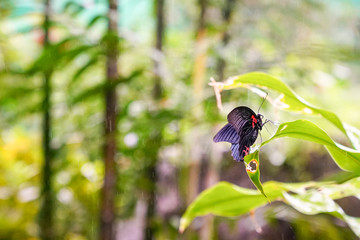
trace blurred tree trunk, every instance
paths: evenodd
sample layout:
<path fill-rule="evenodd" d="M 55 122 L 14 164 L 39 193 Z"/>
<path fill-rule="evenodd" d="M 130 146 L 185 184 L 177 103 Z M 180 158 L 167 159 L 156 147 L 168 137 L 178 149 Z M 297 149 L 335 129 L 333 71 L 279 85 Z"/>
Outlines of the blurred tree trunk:
<path fill-rule="evenodd" d="M 156 54 L 162 56 L 163 54 L 162 50 L 163 46 L 164 31 L 165 27 L 164 10 L 165 0 L 155 0 L 156 14 L 156 30 L 155 47 L 156 51 L 161 54 Z M 154 83 L 153 96 L 154 100 L 158 102 L 161 99 L 162 95 L 162 90 L 161 79 L 162 75 L 161 70 L 161 59 L 155 59 L 154 64 L 154 68 L 155 74 Z"/>
<path fill-rule="evenodd" d="M 42 186 L 42 205 L 40 211 L 40 217 L 39 221 L 41 238 L 47 240 L 54 239 L 53 219 L 54 211 L 53 207 L 54 205 L 53 195 L 52 180 L 52 172 L 53 152 L 51 148 L 51 133 L 52 129 L 51 122 L 51 78 L 52 70 L 47 67 L 48 66 L 44 66 L 43 81 L 43 91 L 44 95 L 43 104 L 43 136 L 42 140 L 43 148 L 43 158 L 44 158 Z M 43 29 L 44 35 L 43 50 L 46 55 L 50 45 L 49 37 L 50 17 L 50 0 L 45 0 L 44 4 L 45 6 Z"/>
<path fill-rule="evenodd" d="M 118 78 L 118 69 L 117 65 L 118 55 L 118 36 L 117 32 L 118 28 L 117 0 L 109 0 L 108 21 L 108 31 L 106 41 L 106 55 L 107 59 L 106 66 L 106 80 L 107 82 L 105 92 L 105 118 L 104 147 L 104 165 L 105 169 L 104 176 L 104 180 L 101 199 L 100 220 L 100 239 L 105 240 L 109 240 L 114 239 L 115 235 L 114 227 L 115 215 L 115 207 L 114 200 L 116 193 L 116 181 L 117 179 L 115 158 L 116 156 L 116 142 L 117 104 L 116 87 L 115 83 Z"/>
<path fill-rule="evenodd" d="M 211 148 L 210 157 L 206 159 L 202 158 L 201 162 L 200 171 L 201 175 L 200 176 L 199 186 L 200 192 L 211 186 L 215 184 L 219 179 L 219 172 L 220 172 L 218 167 L 221 156 L 218 155 L 219 151 L 216 151 L 215 148 Z M 228 28 L 231 18 L 231 14 L 234 7 L 235 0 L 226 0 L 225 5 L 223 9 L 223 18 L 225 29 L 222 36 L 222 51 L 228 43 L 230 38 L 230 34 Z M 216 235 L 216 230 L 213 216 L 205 216 L 203 219 L 204 222 L 200 230 L 200 239 L 214 239 Z M 222 52 L 219 57 L 217 66 L 218 74 L 220 80 L 224 78 L 224 71 L 226 66 L 226 62 Z M 214 133 L 216 132 L 214 128 Z"/>
<path fill-rule="evenodd" d="M 195 62 L 193 72 L 194 94 L 196 101 L 200 101 L 203 96 L 204 80 L 206 65 L 206 59 L 207 47 L 205 42 L 206 36 L 206 31 L 205 16 L 207 4 L 207 0 L 198 0 L 200 8 L 200 14 L 198 22 L 198 25 L 196 33 L 196 41 L 195 52 L 196 50 Z"/>
<path fill-rule="evenodd" d="M 205 16 L 207 4 L 207 0 L 199 0 L 198 3 L 200 8 L 199 15 L 198 26 L 196 32 L 196 37 L 195 50 L 196 54 L 195 59 L 193 73 L 193 93 L 195 106 L 193 109 L 193 116 L 198 120 L 202 118 L 203 112 L 202 106 L 201 102 L 203 98 L 203 93 L 205 72 L 206 66 L 206 57 L 207 47 L 205 41 L 206 35 L 206 31 Z M 200 180 L 199 176 L 200 168 L 200 162 L 203 157 L 201 153 L 196 148 L 203 148 L 198 142 L 200 133 L 195 131 L 193 133 L 193 141 L 191 144 L 191 150 L 192 154 L 189 169 L 189 175 L 187 203 L 191 203 L 194 199 L 199 191 Z"/>
<path fill-rule="evenodd" d="M 158 127 L 154 127 L 153 133 L 151 135 L 150 144 L 153 145 L 149 160 L 150 160 L 149 164 L 146 170 L 146 176 L 149 181 L 149 186 L 148 203 L 146 225 L 145 235 L 145 239 L 150 240 L 154 239 L 155 231 L 156 227 L 154 222 L 154 218 L 156 213 L 156 202 L 157 182 L 158 178 L 157 173 L 158 156 L 158 152 L 161 146 L 162 137 L 161 135 L 161 131 Z M 163 55 L 162 51 L 165 25 L 164 10 L 165 0 L 155 0 L 156 18 L 155 41 L 155 51 L 156 51 L 154 63 L 154 71 L 155 75 L 154 77 L 153 98 L 155 105 L 155 110 L 153 111 L 158 111 L 160 107 L 160 101 L 162 97 L 162 93 L 163 91 L 161 81 L 162 77 L 161 66 L 161 62 Z"/>
<path fill-rule="evenodd" d="M 199 141 L 203 136 L 204 133 L 194 130 L 193 135 L 194 142 L 192 144 L 192 162 L 190 166 L 189 177 L 189 191 L 188 202 L 193 200 L 199 192 L 212 185 L 219 179 L 218 170 L 213 160 L 212 152 L 205 152 L 202 150 L 208 148 Z M 198 3 L 200 8 L 199 15 L 198 26 L 196 34 L 196 54 L 193 72 L 193 83 L 194 85 L 193 90 L 195 105 L 193 115 L 196 119 L 197 124 L 202 121 L 204 113 L 202 104 L 204 95 L 203 93 L 204 89 L 205 81 L 206 63 L 208 46 L 206 42 L 206 13 L 208 6 L 208 0 L 199 0 Z M 213 239 L 213 216 L 207 216 L 202 219 L 202 226 L 199 232 L 199 239 Z"/>
<path fill-rule="evenodd" d="M 222 11 L 222 15 L 224 23 L 225 29 L 222 36 L 222 42 L 221 44 L 222 46 L 217 65 L 218 78 L 221 80 L 224 78 L 224 72 L 226 65 L 225 57 L 223 55 L 223 51 L 227 45 L 230 39 L 230 33 L 228 29 L 230 24 L 232 12 L 235 6 L 235 0 L 226 0 L 224 7 Z"/>
<path fill-rule="evenodd" d="M 193 126 L 192 137 L 192 141 L 190 146 L 191 150 L 191 161 L 189 167 L 188 193 L 187 200 L 188 204 L 193 201 L 202 188 L 203 188 L 209 161 L 209 155 L 204 152 L 205 146 L 201 140 L 204 133 L 198 128 L 196 126 L 202 123 L 204 113 L 202 104 L 204 95 L 205 75 L 207 54 L 208 46 L 206 42 L 206 13 L 208 4 L 208 0 L 198 0 L 199 12 L 198 25 L 196 30 L 195 51 L 195 59 L 193 71 L 193 93 L 194 105 L 192 114 L 195 119 L 195 122 Z M 202 226 L 200 233 L 200 239 L 205 239 L 203 232 L 207 229 L 208 222 L 206 221 Z"/>
<path fill-rule="evenodd" d="M 198 193 L 213 185 L 219 180 L 219 171 L 218 167 L 220 156 L 215 154 L 219 151 L 215 151 L 215 148 L 211 148 L 208 154 L 201 158 L 199 176 L 199 188 Z M 226 0 L 223 10 L 222 10 L 225 29 L 222 36 L 222 46 L 223 50 L 229 42 L 230 36 L 228 29 L 229 24 L 231 19 L 231 14 L 234 7 L 235 0 Z M 200 239 L 214 239 L 216 230 L 214 224 L 214 216 L 205 216 L 203 219 L 203 223 L 200 229 L 199 233 Z M 223 79 L 226 62 L 224 57 L 221 52 L 218 60 L 217 67 L 219 79 Z M 204 64 L 203 68 L 205 73 L 206 66 Z"/>

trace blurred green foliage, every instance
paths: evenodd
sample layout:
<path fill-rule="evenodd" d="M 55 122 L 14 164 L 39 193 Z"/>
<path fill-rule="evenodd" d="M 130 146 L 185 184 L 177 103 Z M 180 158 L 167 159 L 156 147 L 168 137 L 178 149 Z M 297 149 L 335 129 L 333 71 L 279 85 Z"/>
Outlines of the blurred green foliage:
<path fill-rule="evenodd" d="M 141 223 L 133 223 L 145 217 L 140 203 L 146 202 L 146 194 L 149 190 L 149 182 L 145 172 L 152 157 L 157 157 L 159 174 L 155 222 L 157 239 L 207 239 L 203 232 L 210 232 L 219 239 L 225 239 L 235 232 L 234 239 L 279 239 L 280 234 L 301 239 L 351 239 L 356 237 L 343 222 L 328 215 L 306 216 L 283 204 L 272 204 L 261 216 L 264 233 L 259 235 L 253 228 L 237 227 L 239 222 L 252 221 L 247 218 L 226 219 L 219 217 L 209 224 L 206 219 L 198 219 L 182 236 L 178 232 L 180 219 L 191 199 L 190 192 L 199 192 L 210 185 L 205 182 L 209 175 L 244 187 L 241 191 L 252 192 L 264 205 L 268 201 L 255 190 L 245 189 L 252 186 L 244 170 L 232 160 L 226 146 L 213 144 L 211 140 L 216 131 L 225 121 L 226 112 L 239 105 L 246 105 L 257 110 L 262 99 L 246 89 L 222 92 L 224 111 L 219 113 L 212 88 L 204 85 L 204 94 L 199 100 L 193 90 L 193 70 L 197 48 L 195 44 L 195 30 L 199 14 L 199 7 L 196 1 L 166 1 L 166 27 L 163 53 L 157 53 L 153 47 L 155 19 L 152 0 L 125 0 L 120 2 L 120 77 L 117 84 L 119 97 L 118 122 L 118 193 L 116 198 L 119 234 L 126 236 L 125 226 L 133 225 L 132 235 L 143 231 Z M 103 178 L 102 147 L 102 130 L 104 104 L 101 93 L 107 86 L 103 84 L 105 60 L 104 46 L 107 3 L 103 0 L 81 1 L 53 1 L 50 34 L 51 47 L 42 52 L 43 34 L 41 30 L 43 5 L 41 1 L 13 1 L 3 0 L 0 6 L 0 239 L 38 239 L 39 231 L 37 222 L 40 200 L 42 156 L 41 151 L 42 71 L 53 70 L 52 80 L 53 128 L 51 145 L 55 153 L 55 227 L 58 239 L 96 239 L 98 230 L 99 192 Z M 212 77 L 219 81 L 219 58 L 225 61 L 224 76 L 232 76 L 252 71 L 263 71 L 279 77 L 299 95 L 315 105 L 335 113 L 341 121 L 359 128 L 360 113 L 357 109 L 359 87 L 359 39 L 358 14 L 360 6 L 356 1 L 342 1 L 330 2 L 317 0 L 297 1 L 234 1 L 230 21 L 224 21 L 225 1 L 208 0 L 205 19 L 207 34 L 202 48 L 206 53 L 206 79 Z M 301 141 L 279 139 L 261 149 L 261 181 L 300 182 L 342 178 L 339 169 L 322 147 Z M 306 118 L 318 124 L 337 142 L 349 146 L 347 137 L 335 126 L 323 119 L 310 115 Z M 160 61 L 163 96 L 158 103 L 159 109 L 154 111 L 155 101 L 152 97 L 154 70 L 154 61 Z M 293 113 L 279 112 L 266 102 L 261 111 L 266 118 L 284 123 L 299 117 Z M 264 142 L 277 130 L 270 126 L 262 132 Z M 191 182 L 191 169 L 198 165 L 198 182 Z M 280 200 L 288 203 L 301 212 L 308 214 L 290 203 L 292 196 L 281 195 Z M 359 133 L 352 130 L 350 138 L 354 147 L 359 146 L 353 141 Z M 161 142 L 150 141 L 157 132 L 161 133 Z M 275 99 L 279 94 L 269 89 L 269 99 Z M 352 209 L 346 215 L 356 214 L 356 197 Z M 226 190 L 240 188 L 226 183 Z M 225 43 L 222 38 L 226 31 L 230 39 Z M 264 191 L 269 196 L 266 185 L 273 183 L 264 183 Z M 245 199 L 245 205 L 256 203 Z M 203 112 L 198 115 L 193 113 L 199 109 Z"/>

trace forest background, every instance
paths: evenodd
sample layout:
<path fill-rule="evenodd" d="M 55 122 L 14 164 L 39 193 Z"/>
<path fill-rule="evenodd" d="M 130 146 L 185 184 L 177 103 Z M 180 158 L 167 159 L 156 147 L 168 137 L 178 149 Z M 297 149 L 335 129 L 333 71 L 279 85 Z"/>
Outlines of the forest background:
<path fill-rule="evenodd" d="M 196 219 L 184 233 L 179 233 L 180 219 L 191 202 L 204 190 L 221 181 L 227 181 L 246 188 L 254 188 L 242 165 L 233 161 L 227 144 L 214 144 L 211 139 L 226 122 L 226 114 L 238 105 L 247 105 L 256 112 L 262 101 L 261 97 L 245 88 L 222 92 L 223 111 L 218 110 L 213 88 L 207 85 L 211 77 L 218 81 L 249 72 L 260 71 L 279 77 L 298 94 L 310 102 L 335 113 L 344 121 L 360 129 L 359 93 L 360 29 L 360 1 L 332 1 L 310 0 L 299 1 L 203 0 L 194 1 L 186 0 L 124 0 L 120 1 L 88 0 L 66 1 L 62 0 L 28 1 L 1 0 L 0 7 L 0 239 L 99 239 L 201 239 L 349 239 L 358 239 L 345 222 L 328 214 L 305 215 L 280 202 L 274 202 L 256 211 L 256 224 L 249 214 L 231 218 L 208 216 Z M 262 149 L 261 181 L 273 180 L 287 182 L 320 181 L 348 176 L 334 163 L 324 147 L 304 141 L 284 138 L 275 141 Z M 280 123 L 301 118 L 306 118 L 320 125 L 335 140 L 346 145 L 347 138 L 330 123 L 316 116 L 306 116 L 280 111 L 266 101 L 260 111 L 266 118 Z M 358 194 L 336 200 L 348 215 L 360 217 Z M 276 126 L 269 124 L 262 134 L 264 141 L 276 132 Z M 277 98 L 276 94 L 270 91 L 268 99 Z M 260 225 L 260 233 L 255 225 Z"/>

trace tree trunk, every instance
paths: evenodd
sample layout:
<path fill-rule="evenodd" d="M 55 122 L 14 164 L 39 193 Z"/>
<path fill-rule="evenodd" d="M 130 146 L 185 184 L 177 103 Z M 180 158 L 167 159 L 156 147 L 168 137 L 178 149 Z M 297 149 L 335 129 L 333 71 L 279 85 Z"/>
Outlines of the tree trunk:
<path fill-rule="evenodd" d="M 47 68 L 45 68 L 43 79 L 44 80 L 43 87 L 44 96 L 43 103 L 43 136 L 42 140 L 43 148 L 43 157 L 44 161 L 43 170 L 43 176 L 42 201 L 42 205 L 40 211 L 40 217 L 39 221 L 41 238 L 44 240 L 49 240 L 54 239 L 53 218 L 54 213 L 53 206 L 52 170 L 53 153 L 51 147 L 51 130 L 52 132 L 51 123 L 51 71 Z M 47 51 L 50 44 L 49 40 L 50 10 L 50 0 L 45 0 L 45 10 L 44 14 L 45 18 L 43 23 L 44 39 L 43 45 L 44 47 L 43 51 Z"/>
<path fill-rule="evenodd" d="M 196 41 L 195 50 L 196 54 L 195 59 L 193 73 L 193 93 L 195 106 L 192 112 L 194 117 L 198 120 L 202 118 L 203 112 L 203 107 L 201 103 L 203 97 L 203 93 L 205 76 L 206 62 L 207 52 L 207 48 L 205 40 L 206 34 L 206 23 L 205 16 L 207 5 L 207 0 L 199 0 L 198 2 L 200 9 L 199 15 L 198 26 L 196 30 Z M 193 137 L 193 142 L 191 144 L 191 161 L 189 167 L 189 174 L 187 203 L 191 203 L 195 198 L 199 191 L 200 177 L 199 179 L 200 166 L 200 162 L 203 157 L 201 152 L 194 148 L 201 148 L 204 146 L 199 145 L 200 133 L 194 129 L 192 139 Z"/>
<path fill-rule="evenodd" d="M 193 72 L 194 94 L 196 103 L 201 100 L 203 96 L 204 82 L 205 73 L 206 65 L 206 57 L 207 47 L 205 42 L 206 32 L 205 16 L 207 4 L 207 0 L 199 0 L 200 12 L 198 23 L 198 27 L 196 33 L 196 44 L 195 48 L 196 54 Z"/>
<path fill-rule="evenodd" d="M 166 0 L 155 0 L 156 10 L 156 31 L 155 48 L 160 54 L 158 55 L 162 55 L 163 42 L 164 34 L 165 19 L 164 18 L 164 1 Z M 157 101 L 162 97 L 161 74 L 162 76 L 161 70 L 161 66 L 160 59 L 156 59 L 154 62 L 155 74 L 154 82 L 153 97 L 155 101 Z"/>
<path fill-rule="evenodd" d="M 115 213 L 114 199 L 116 194 L 116 182 L 117 178 L 115 161 L 116 151 L 116 142 L 117 104 L 116 87 L 115 83 L 118 77 L 118 70 L 117 66 L 118 52 L 117 23 L 118 25 L 117 0 L 109 0 L 108 22 L 108 37 L 106 41 L 106 52 L 107 58 L 106 67 L 107 81 L 105 93 L 105 121 L 104 144 L 104 165 L 105 169 L 104 174 L 104 180 L 102 192 L 100 215 L 100 240 L 109 240 L 114 239 L 115 235 L 114 229 Z"/>
<path fill-rule="evenodd" d="M 151 144 L 154 145 L 149 165 L 146 170 L 146 175 L 149 181 L 149 185 L 148 204 L 146 224 L 145 235 L 145 240 L 150 240 L 154 239 L 155 231 L 156 226 L 154 226 L 154 217 L 156 213 L 156 202 L 157 180 L 158 178 L 156 169 L 158 161 L 158 152 L 161 146 L 161 142 L 162 138 L 161 133 L 161 129 L 155 128 L 150 141 Z M 165 23 L 164 16 L 164 8 L 165 0 L 155 0 L 156 16 L 156 20 L 155 47 L 156 51 L 161 54 L 156 54 L 156 56 L 161 56 L 162 52 L 164 32 L 164 27 Z M 154 71 L 155 75 L 154 78 L 153 97 L 155 104 L 155 111 L 158 111 L 160 107 L 159 102 L 162 96 L 162 87 L 161 80 L 162 76 L 161 69 L 161 57 L 155 59 L 154 64 Z"/>

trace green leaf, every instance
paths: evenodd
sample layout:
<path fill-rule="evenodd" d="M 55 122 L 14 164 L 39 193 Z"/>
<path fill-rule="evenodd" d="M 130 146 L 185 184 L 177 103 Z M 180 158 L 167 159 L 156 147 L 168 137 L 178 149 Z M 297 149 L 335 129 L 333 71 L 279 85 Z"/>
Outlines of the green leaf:
<path fill-rule="evenodd" d="M 72 1 L 70 1 L 66 3 L 63 9 L 64 12 L 68 12 L 74 16 L 75 16 L 83 12 L 85 9 L 82 5 Z"/>
<path fill-rule="evenodd" d="M 306 192 L 308 193 L 301 195 L 295 195 L 284 192 L 283 195 L 286 202 L 298 211 L 305 214 L 309 215 L 313 215 L 321 213 L 327 213 L 345 221 L 357 236 L 360 236 L 360 218 L 353 217 L 346 215 L 342 208 L 332 199 L 327 195 L 315 190 Z"/>
<path fill-rule="evenodd" d="M 137 69 L 132 72 L 129 76 L 124 77 L 120 77 L 111 85 L 106 81 L 102 81 L 101 83 L 87 89 L 83 91 L 75 96 L 71 97 L 69 103 L 71 105 L 73 105 L 81 101 L 83 101 L 87 99 L 96 95 L 101 94 L 107 89 L 111 87 L 115 87 L 120 84 L 128 82 L 139 76 L 143 71 L 143 69 Z"/>
<path fill-rule="evenodd" d="M 266 144 L 275 139 L 283 137 L 290 137 L 294 138 L 301 139 L 324 145 L 329 152 L 333 159 L 339 167 L 346 171 L 353 172 L 360 175 L 360 151 L 355 150 L 347 147 L 335 142 L 321 129 L 317 126 L 311 122 L 306 120 L 298 120 L 291 122 L 287 122 L 280 125 L 276 133 L 269 139 L 261 144 L 261 146 Z"/>
<path fill-rule="evenodd" d="M 342 184 L 337 184 L 329 182 L 284 183 L 271 181 L 264 184 L 263 186 L 269 200 L 273 201 L 278 200 L 289 204 L 302 213 L 311 215 L 321 213 L 328 213 L 343 220 L 347 223 L 357 236 L 360 236 L 360 222 L 359 218 L 352 217 L 345 214 L 341 208 L 332 200 L 354 195 L 360 191 L 360 178 L 354 178 Z M 265 205 L 269 202 L 258 191 L 244 188 L 225 182 L 221 182 L 216 185 L 202 192 L 189 206 L 181 219 L 179 229 L 181 233 L 188 227 L 195 217 L 211 214 L 228 217 L 231 216 L 238 216 Z M 292 194 L 287 193 L 291 190 Z"/>
<path fill-rule="evenodd" d="M 213 187 L 202 192 L 188 208 L 183 216 L 182 216 L 179 228 L 180 232 L 184 231 L 195 217 L 210 214 L 214 214 L 220 216 L 237 216 L 248 212 L 253 209 L 266 204 L 267 200 L 262 195 L 259 191 L 244 188 L 225 182 L 221 182 Z M 280 190 L 274 191 L 268 190 L 270 200 L 271 199 L 275 199 L 281 195 Z"/>
<path fill-rule="evenodd" d="M 98 59 L 96 55 L 94 56 L 92 56 L 83 66 L 79 68 L 73 76 L 71 82 L 70 80 L 69 88 L 73 87 L 74 83 L 80 78 L 82 74 L 89 70 L 91 67 L 97 63 L 98 63 Z"/>
<path fill-rule="evenodd" d="M 259 152 L 257 149 L 255 152 L 251 153 L 244 158 L 245 168 L 246 166 L 246 171 L 249 177 L 258 190 L 267 198 L 267 197 L 263 189 L 263 187 L 260 180 L 260 169 Z"/>
<path fill-rule="evenodd" d="M 261 206 L 265 205 L 269 202 L 259 191 L 240 187 L 226 182 L 221 182 L 204 191 L 191 203 L 182 217 L 179 228 L 180 232 L 184 231 L 195 217 L 202 216 L 208 214 L 213 214 L 219 216 L 238 216 L 246 213 Z M 266 190 L 268 199 L 272 201 L 282 197 L 282 191 L 286 190 L 283 185 L 273 182 L 268 182 L 263 186 Z"/>
<path fill-rule="evenodd" d="M 347 132 L 347 134 L 354 148 L 360 150 L 360 130 L 350 125 L 345 123 L 344 126 Z"/>
<path fill-rule="evenodd" d="M 64 61 L 67 63 L 72 63 L 73 60 L 77 57 L 82 54 L 89 54 L 89 53 L 93 56 L 94 56 L 100 53 L 99 48 L 97 45 L 79 45 L 81 46 L 77 46 L 71 49 L 66 51 L 63 55 Z"/>
<path fill-rule="evenodd" d="M 96 24 L 99 20 L 103 20 L 107 22 L 108 20 L 107 16 L 103 15 L 98 15 L 94 17 L 93 17 L 89 23 L 88 22 L 87 28 L 90 28 Z"/>

